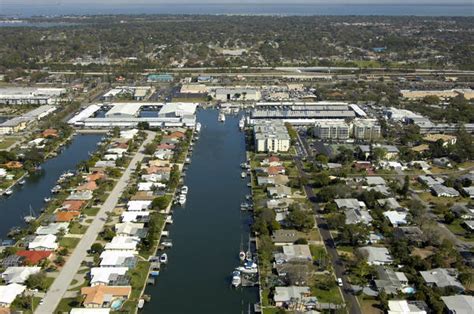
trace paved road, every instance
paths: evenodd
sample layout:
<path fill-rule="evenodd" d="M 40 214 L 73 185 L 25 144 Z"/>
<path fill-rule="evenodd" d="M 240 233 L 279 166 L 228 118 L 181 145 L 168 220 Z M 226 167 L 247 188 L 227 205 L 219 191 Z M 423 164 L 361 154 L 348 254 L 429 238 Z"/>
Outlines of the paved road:
<path fill-rule="evenodd" d="M 315 202 L 316 196 L 311 186 L 305 184 L 304 188 L 307 196 L 311 201 L 315 215 L 315 219 L 325 246 L 330 258 L 337 278 L 341 278 L 343 283 L 342 289 L 340 289 L 349 314 L 361 314 L 360 306 L 356 297 L 352 292 L 352 289 L 345 274 L 345 268 L 343 263 L 340 259 L 337 251 L 335 243 L 325 219 L 320 216 L 320 206 Z M 299 156 L 294 160 L 302 178 L 306 178 L 307 175 L 303 168 L 303 165 L 300 157 L 311 157 L 311 151 L 306 144 L 308 144 L 298 136 L 297 146 L 301 146 L 297 149 Z"/>
<path fill-rule="evenodd" d="M 133 158 L 123 175 L 119 180 L 107 199 L 101 208 L 79 243 L 46 294 L 43 304 L 38 307 L 35 312 L 37 314 L 50 314 L 54 312 L 60 301 L 80 267 L 82 262 L 87 257 L 87 252 L 96 239 L 100 231 L 102 230 L 107 219 L 107 213 L 113 210 L 125 188 L 130 177 L 136 167 L 137 162 L 141 161 L 144 157 L 143 150 L 144 145 L 148 144 L 154 139 L 154 132 L 147 132 L 147 137 Z"/>

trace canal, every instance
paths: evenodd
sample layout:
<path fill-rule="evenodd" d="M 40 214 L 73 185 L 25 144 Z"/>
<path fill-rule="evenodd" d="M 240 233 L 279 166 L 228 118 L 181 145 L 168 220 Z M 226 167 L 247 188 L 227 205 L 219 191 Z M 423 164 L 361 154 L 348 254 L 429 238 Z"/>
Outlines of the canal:
<path fill-rule="evenodd" d="M 2 218 L 0 222 L 0 238 L 5 239 L 8 233 L 12 227 L 25 225 L 23 217 L 29 214 L 30 205 L 37 215 L 44 206 L 44 198 L 51 195 L 50 190 L 56 183 L 60 175 L 69 170 L 76 170 L 76 165 L 80 162 L 89 158 L 88 152 L 94 152 L 97 148 L 97 144 L 104 135 L 92 134 L 74 136 L 71 143 L 64 147 L 62 152 L 55 157 L 47 160 L 41 165 L 42 169 L 39 173 L 30 175 L 23 186 L 17 185 L 13 188 L 14 193 L 8 197 L 4 196 L 0 198 L 0 214 Z"/>
<path fill-rule="evenodd" d="M 195 145 L 191 163 L 187 172 L 185 182 L 189 189 L 186 206 L 174 209 L 174 223 L 169 229 L 174 248 L 167 251 L 169 264 L 162 268 L 155 286 L 148 286 L 145 293 L 151 296 L 151 300 L 141 313 L 220 313 L 233 314 L 248 313 L 249 304 L 253 314 L 253 304 L 258 301 L 258 288 L 243 288 L 233 289 L 230 285 L 232 271 L 239 263 L 238 256 L 242 242 L 246 250 L 249 231 L 250 214 L 240 210 L 240 204 L 251 191 L 246 185 L 247 181 L 240 178 L 240 163 L 245 162 L 245 141 L 243 133 L 238 128 L 238 117 L 228 116 L 225 123 L 218 122 L 218 111 L 210 109 L 199 111 L 198 120 L 202 125 L 200 138 Z"/>

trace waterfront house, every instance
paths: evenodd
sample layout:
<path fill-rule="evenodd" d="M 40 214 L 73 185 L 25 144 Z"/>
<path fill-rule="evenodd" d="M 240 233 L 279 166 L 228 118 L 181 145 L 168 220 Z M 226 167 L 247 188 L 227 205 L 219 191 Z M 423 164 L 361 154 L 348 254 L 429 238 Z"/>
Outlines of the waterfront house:
<path fill-rule="evenodd" d="M 100 267 L 121 267 L 134 268 L 136 265 L 138 260 L 136 254 L 131 251 L 122 251 L 106 250 L 101 253 L 100 257 L 101 261 L 100 263 Z"/>
<path fill-rule="evenodd" d="M 3 308 L 9 308 L 18 296 L 23 294 L 26 288 L 26 286 L 15 283 L 11 283 L 13 284 L 5 285 L 0 285 L 0 307 Z"/>
<path fill-rule="evenodd" d="M 181 139 L 185 137 L 185 133 L 180 131 L 174 131 L 169 134 L 167 134 L 163 135 L 163 139 Z"/>
<path fill-rule="evenodd" d="M 451 296 L 442 296 L 441 299 L 444 303 L 448 313 L 455 314 L 467 314 L 474 313 L 474 296 L 470 295 L 455 295 Z"/>
<path fill-rule="evenodd" d="M 9 284 L 14 283 L 20 284 L 25 282 L 29 277 L 31 275 L 39 273 L 41 271 L 41 267 L 35 266 L 23 266 L 21 267 L 9 267 L 1 274 L 2 278 L 5 282 Z"/>
<path fill-rule="evenodd" d="M 87 175 L 86 180 L 89 181 L 96 181 L 101 179 L 105 179 L 106 177 L 106 176 L 105 172 L 101 171 L 95 171 Z"/>
<path fill-rule="evenodd" d="M 84 298 L 83 303 L 84 307 L 91 308 L 95 308 L 110 307 L 114 301 L 119 300 L 125 301 L 129 298 L 132 288 L 129 286 L 112 286 L 98 285 L 91 287 L 85 287 L 81 288 L 81 294 Z"/>
<path fill-rule="evenodd" d="M 276 186 L 267 188 L 268 195 L 273 198 L 278 198 L 276 199 L 285 198 L 291 196 L 291 188 L 283 185 L 278 185 Z"/>
<path fill-rule="evenodd" d="M 123 282 L 123 285 L 129 285 L 129 280 L 126 274 L 129 269 L 126 267 L 92 267 L 90 273 L 91 278 L 90 283 L 91 286 L 102 285 L 111 285 L 113 281 L 115 286 L 117 282 Z"/>
<path fill-rule="evenodd" d="M 24 258 L 25 263 L 28 265 L 36 265 L 44 260 L 50 259 L 53 255 L 53 251 L 49 251 L 47 250 L 43 251 L 25 250 L 21 250 L 17 252 L 16 251 L 16 255 Z"/>
<path fill-rule="evenodd" d="M 57 241 L 57 237 L 54 235 L 37 235 L 28 245 L 29 250 L 44 251 L 53 251 L 57 249 L 58 247 Z"/>
<path fill-rule="evenodd" d="M 4 258 L 3 259 L 1 264 L 3 268 L 12 267 L 16 267 L 24 265 L 24 257 L 20 256 L 13 254 L 15 255 L 10 255 Z"/>
<path fill-rule="evenodd" d="M 55 138 L 59 137 L 58 131 L 55 129 L 54 129 L 48 128 L 50 129 L 45 129 L 42 133 L 42 137 L 45 138 Z"/>
<path fill-rule="evenodd" d="M 273 231 L 271 239 L 274 244 L 274 245 L 279 246 L 285 245 L 292 244 L 299 239 L 305 238 L 305 234 L 296 230 L 290 229 L 279 229 Z"/>
<path fill-rule="evenodd" d="M 362 254 L 364 256 L 367 258 L 367 263 L 370 265 L 383 265 L 390 264 L 394 261 L 390 254 L 388 250 L 384 247 L 365 246 L 367 247 L 363 247 L 359 248 L 359 250 Z"/>
<path fill-rule="evenodd" d="M 287 199 L 270 199 L 266 201 L 266 207 L 270 208 L 271 209 L 277 209 L 279 208 L 284 209 L 288 208 L 290 204 L 294 202 L 294 201 L 295 200 L 286 198 Z"/>
<path fill-rule="evenodd" d="M 69 223 L 63 223 L 51 223 L 45 226 L 40 226 L 36 229 L 35 234 L 38 235 L 56 235 L 59 233 L 67 234 L 68 233 L 68 229 Z"/>
<path fill-rule="evenodd" d="M 140 242 L 140 238 L 136 237 L 126 236 L 115 236 L 110 242 L 105 244 L 105 249 L 107 250 L 122 251 L 136 251 L 137 247 Z"/>
<path fill-rule="evenodd" d="M 262 165 L 265 166 L 282 166 L 282 164 L 280 160 L 277 156 L 270 156 L 262 161 Z"/>
<path fill-rule="evenodd" d="M 150 213 L 149 211 L 126 211 L 128 212 L 123 212 L 121 216 L 121 222 L 125 223 L 128 222 L 134 222 L 141 223 L 139 222 L 145 223 L 149 221 L 149 217 Z"/>
<path fill-rule="evenodd" d="M 116 164 L 115 161 L 100 160 L 96 162 L 94 166 L 95 169 L 115 168 Z"/>
<path fill-rule="evenodd" d="M 457 270 L 453 268 L 438 268 L 427 271 L 420 271 L 420 275 L 421 275 L 428 286 L 441 288 L 445 288 L 449 287 L 456 290 L 460 291 L 464 291 L 464 288 L 457 278 L 458 274 Z"/>
<path fill-rule="evenodd" d="M 69 211 L 81 211 L 81 210 L 83 206 L 86 202 L 82 200 L 67 200 L 62 203 L 60 210 Z"/>
<path fill-rule="evenodd" d="M 92 199 L 93 196 L 93 192 L 88 190 L 83 190 L 85 191 L 80 191 L 74 192 L 69 195 L 66 200 L 82 200 L 84 201 Z"/>
<path fill-rule="evenodd" d="M 10 161 L 2 165 L 6 168 L 9 169 L 20 169 L 24 166 L 23 165 L 21 162 L 17 161 Z"/>
<path fill-rule="evenodd" d="M 151 159 L 148 163 L 149 166 L 162 167 L 170 167 L 170 162 L 168 160 L 164 160 L 154 159 L 152 161 Z"/>
<path fill-rule="evenodd" d="M 149 209 L 151 205 L 152 201 L 150 200 L 132 200 L 127 203 L 127 211 L 143 211 Z"/>
<path fill-rule="evenodd" d="M 273 177 L 259 176 L 257 178 L 257 183 L 259 186 L 268 185 L 274 185 L 275 183 L 275 179 Z"/>
<path fill-rule="evenodd" d="M 275 176 L 279 174 L 285 174 L 285 167 L 281 166 L 271 166 L 267 168 L 266 171 L 269 176 Z"/>
<path fill-rule="evenodd" d="M 300 245 L 292 244 L 290 245 L 285 245 L 282 247 L 283 251 L 283 255 L 286 261 L 291 261 L 295 260 L 304 261 L 312 261 L 312 256 L 309 245 Z"/>
<path fill-rule="evenodd" d="M 93 191 L 99 188 L 95 181 L 89 181 L 83 184 L 82 184 L 75 189 L 78 191 L 87 191 L 85 190 Z"/>
<path fill-rule="evenodd" d="M 308 299 L 311 295 L 311 291 L 309 287 L 299 286 L 280 287 L 276 286 L 275 289 L 274 297 L 273 297 L 275 305 L 278 307 L 287 307 L 291 309 L 294 309 L 295 304 L 303 305 Z M 301 308 L 297 308 L 297 310 L 301 310 Z"/>
<path fill-rule="evenodd" d="M 115 225 L 115 231 L 117 236 L 129 236 L 143 238 L 147 236 L 148 230 L 149 229 L 145 228 L 143 223 L 136 223 L 128 222 L 126 223 L 120 223 Z"/>
<path fill-rule="evenodd" d="M 59 211 L 61 212 L 57 212 L 55 216 L 55 221 L 58 222 L 69 222 L 73 220 L 78 216 L 81 214 L 78 212 L 69 212 Z"/>

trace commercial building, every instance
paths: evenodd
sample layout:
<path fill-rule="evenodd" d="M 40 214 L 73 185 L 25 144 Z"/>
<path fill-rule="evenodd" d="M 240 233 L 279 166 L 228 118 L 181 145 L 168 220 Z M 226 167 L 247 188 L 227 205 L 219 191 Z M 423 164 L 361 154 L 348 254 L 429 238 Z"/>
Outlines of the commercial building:
<path fill-rule="evenodd" d="M 276 121 L 260 121 L 254 125 L 254 138 L 255 150 L 258 152 L 287 152 L 290 147 L 290 137 L 287 130 L 286 126 L 282 122 Z"/>
<path fill-rule="evenodd" d="M 353 134 L 354 138 L 357 139 L 370 140 L 379 139 L 381 136 L 381 127 L 376 119 L 356 119 L 352 122 Z"/>
<path fill-rule="evenodd" d="M 474 98 L 474 90 L 470 89 L 452 89 L 448 90 L 400 90 L 402 97 L 411 100 L 421 100 L 426 97 L 431 96 L 435 96 L 443 100 L 447 100 L 455 97 L 460 95 L 464 97 L 465 99 L 469 100 Z"/>
<path fill-rule="evenodd" d="M 323 139 L 331 139 L 344 140 L 349 138 L 350 130 L 350 126 L 343 120 L 320 120 L 315 123 L 314 130 L 314 136 Z"/>
<path fill-rule="evenodd" d="M 0 124 L 0 134 L 9 134 L 19 132 L 25 129 L 29 124 L 39 120 L 47 116 L 53 112 L 57 109 L 55 106 L 49 105 L 43 105 L 24 114 L 6 121 Z"/>
<path fill-rule="evenodd" d="M 259 90 L 255 88 L 240 88 L 237 87 L 233 88 L 218 88 L 215 90 L 214 99 L 221 101 L 228 101 L 232 100 L 239 101 L 257 101 L 261 99 L 261 94 Z"/>
<path fill-rule="evenodd" d="M 140 101 L 145 99 L 147 95 L 149 95 L 153 92 L 153 88 L 149 86 L 120 86 L 110 90 L 101 97 L 105 101 L 111 101 L 118 98 L 132 99 L 136 101 Z"/>
<path fill-rule="evenodd" d="M 66 89 L 62 88 L 0 88 L 0 104 L 11 105 L 37 105 L 56 104 L 60 97 L 66 93 Z"/>
<path fill-rule="evenodd" d="M 423 118 L 411 118 L 406 122 L 412 123 L 419 127 L 420 134 L 437 134 L 441 133 L 450 134 L 456 133 L 460 128 L 460 124 L 446 123 L 435 123 L 431 121 L 427 118 L 421 117 Z M 466 123 L 462 125 L 465 130 L 470 133 L 474 133 L 474 123 Z"/>

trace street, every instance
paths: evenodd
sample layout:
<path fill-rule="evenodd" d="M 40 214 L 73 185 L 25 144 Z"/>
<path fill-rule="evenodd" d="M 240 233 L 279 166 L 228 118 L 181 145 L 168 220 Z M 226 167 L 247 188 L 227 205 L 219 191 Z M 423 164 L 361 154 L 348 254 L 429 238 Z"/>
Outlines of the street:
<path fill-rule="evenodd" d="M 54 312 L 68 288 L 75 275 L 79 269 L 83 260 L 87 257 L 87 252 L 95 241 L 103 228 L 107 220 L 107 214 L 113 210 L 117 203 L 122 193 L 127 186 L 128 181 L 138 162 L 142 160 L 144 156 L 143 151 L 143 147 L 152 141 L 155 133 L 147 132 L 147 137 L 144 141 L 110 194 L 102 206 L 87 230 L 56 278 L 48 290 L 43 300 L 43 304 L 39 305 L 35 312 L 38 314 L 50 314 Z"/>

